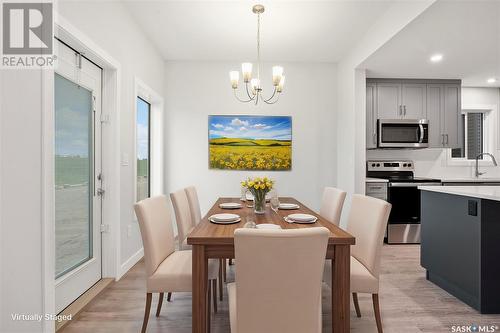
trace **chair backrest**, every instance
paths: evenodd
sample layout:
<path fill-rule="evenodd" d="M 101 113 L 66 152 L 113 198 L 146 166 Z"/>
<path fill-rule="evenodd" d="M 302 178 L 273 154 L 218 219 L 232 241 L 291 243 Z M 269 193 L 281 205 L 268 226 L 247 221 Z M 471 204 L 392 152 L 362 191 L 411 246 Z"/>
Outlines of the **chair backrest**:
<path fill-rule="evenodd" d="M 321 216 L 332 223 L 338 226 L 340 221 L 342 210 L 346 195 L 346 192 L 332 187 L 325 187 L 322 198 L 320 213 Z"/>
<path fill-rule="evenodd" d="M 196 189 L 193 185 L 189 187 L 185 188 L 185 190 L 187 197 L 190 209 L 191 217 L 193 221 L 193 225 L 197 225 L 201 220 L 201 211 L 198 197 Z"/>
<path fill-rule="evenodd" d="M 263 230 L 242 228 L 235 231 L 236 285 L 236 325 L 238 333 L 273 332 L 301 333 L 306 332 L 321 332 L 321 286 L 328 239 L 330 234 L 328 229 L 320 227 L 285 230 Z"/>
<path fill-rule="evenodd" d="M 351 255 L 364 265 L 374 276 L 378 278 L 380 267 L 380 258 L 386 226 L 392 206 L 386 201 L 371 197 L 355 194 L 353 194 L 351 208 L 347 226 L 347 231 L 356 238 L 356 244 L 351 247 Z"/>
<path fill-rule="evenodd" d="M 169 208 L 167 199 L 164 195 L 160 195 L 142 200 L 134 205 L 134 209 L 138 219 L 144 249 L 144 253 L 147 275 L 150 276 L 155 272 L 159 264 L 172 253 L 175 251 L 175 243 L 171 218 L 171 213 Z"/>
<path fill-rule="evenodd" d="M 178 231 L 179 239 L 179 243 L 181 246 L 189 233 L 194 227 L 193 221 L 191 217 L 191 214 L 188 200 L 185 189 L 182 189 L 170 194 L 171 199 L 174 209 Z"/>

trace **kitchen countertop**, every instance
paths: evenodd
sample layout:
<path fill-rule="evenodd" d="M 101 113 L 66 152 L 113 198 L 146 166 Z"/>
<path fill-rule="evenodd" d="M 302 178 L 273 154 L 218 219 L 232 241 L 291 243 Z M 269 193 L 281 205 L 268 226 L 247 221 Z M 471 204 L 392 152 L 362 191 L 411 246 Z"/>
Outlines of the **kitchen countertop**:
<path fill-rule="evenodd" d="M 490 183 L 488 182 L 500 183 L 500 178 L 486 178 L 488 177 L 483 178 L 479 177 L 480 178 L 459 178 L 441 179 L 443 183 Z"/>
<path fill-rule="evenodd" d="M 367 184 L 368 183 L 379 183 L 383 182 L 384 183 L 388 183 L 388 179 L 384 179 L 368 177 L 366 179 Z"/>
<path fill-rule="evenodd" d="M 500 186 L 419 186 L 419 190 L 437 192 L 455 195 L 485 199 L 497 201 L 500 201 Z"/>

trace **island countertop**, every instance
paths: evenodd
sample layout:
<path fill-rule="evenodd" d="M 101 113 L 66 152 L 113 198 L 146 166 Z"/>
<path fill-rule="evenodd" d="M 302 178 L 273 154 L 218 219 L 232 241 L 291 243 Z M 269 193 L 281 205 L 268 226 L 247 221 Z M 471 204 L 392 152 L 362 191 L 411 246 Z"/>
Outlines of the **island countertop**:
<path fill-rule="evenodd" d="M 419 186 L 418 188 L 423 191 L 429 191 L 449 194 L 476 198 L 489 200 L 500 201 L 500 186 Z"/>

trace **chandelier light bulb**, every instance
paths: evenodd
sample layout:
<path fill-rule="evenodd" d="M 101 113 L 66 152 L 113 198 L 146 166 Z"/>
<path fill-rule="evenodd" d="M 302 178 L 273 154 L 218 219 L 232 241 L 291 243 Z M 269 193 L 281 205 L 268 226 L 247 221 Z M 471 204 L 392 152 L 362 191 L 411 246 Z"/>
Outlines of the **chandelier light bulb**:
<path fill-rule="evenodd" d="M 273 66 L 272 71 L 272 78 L 273 84 L 274 86 L 278 86 L 283 75 L 283 67 L 279 66 Z"/>
<path fill-rule="evenodd" d="M 230 74 L 230 77 L 231 85 L 233 89 L 237 89 L 238 88 L 239 78 L 239 72 L 237 71 L 230 71 L 229 76 Z"/>
<path fill-rule="evenodd" d="M 252 76 L 252 63 L 251 63 L 245 62 L 247 63 L 242 63 L 242 70 L 244 82 L 249 82 Z"/>
<path fill-rule="evenodd" d="M 251 85 L 252 91 L 255 95 L 260 89 L 260 80 L 257 78 L 255 78 L 251 80 Z"/>

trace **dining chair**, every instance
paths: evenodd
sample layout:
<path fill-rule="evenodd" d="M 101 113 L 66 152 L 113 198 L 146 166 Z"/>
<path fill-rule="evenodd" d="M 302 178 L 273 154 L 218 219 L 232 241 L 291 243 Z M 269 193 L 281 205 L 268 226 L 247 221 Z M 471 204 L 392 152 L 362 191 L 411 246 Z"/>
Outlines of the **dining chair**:
<path fill-rule="evenodd" d="M 198 197 L 196 188 L 193 186 L 189 186 L 184 189 L 186 194 L 189 206 L 192 223 L 193 227 L 197 225 L 201 220 L 201 210 Z M 219 259 L 219 298 L 221 302 L 223 299 L 223 282 L 227 281 L 226 268 L 226 259 Z M 183 242 L 183 248 L 190 248 L 185 239 Z"/>
<path fill-rule="evenodd" d="M 339 226 L 342 210 L 346 196 L 346 192 L 336 188 L 330 187 L 325 187 L 322 198 L 320 210 L 320 215 L 327 220 L 337 226 Z"/>
<path fill-rule="evenodd" d="M 328 229 L 323 227 L 283 230 L 264 230 L 245 228 L 237 229 L 234 234 L 235 256 L 237 261 L 235 282 L 228 284 L 230 323 L 231 333 L 247 333 L 264 332 L 285 333 L 321 332 L 321 282 L 328 240 L 330 233 Z"/>
<path fill-rule="evenodd" d="M 159 298 L 156 317 L 159 317 L 165 292 L 169 293 L 174 292 L 188 292 L 192 291 L 192 251 L 188 250 L 175 251 L 175 242 L 169 206 L 166 196 L 162 195 L 142 200 L 134 205 L 134 209 L 138 219 L 143 245 L 147 279 L 146 280 L 146 302 L 144 319 L 141 332 L 145 333 L 149 317 L 152 299 L 152 293 L 159 293 Z M 216 286 L 217 270 L 217 261 L 209 261 L 208 269 L 209 291 L 208 311 L 210 311 L 211 291 Z"/>
<path fill-rule="evenodd" d="M 379 300 L 379 277 L 380 271 L 381 253 L 385 231 L 391 208 L 391 204 L 379 199 L 361 195 L 353 194 L 351 208 L 346 231 L 356 238 L 356 244 L 351 247 L 351 258 L 350 262 L 351 270 L 350 284 L 357 316 L 361 318 L 357 294 L 360 293 L 367 293 L 372 294 L 372 299 L 378 333 L 383 333 L 380 311 Z M 325 273 L 324 280 L 331 288 L 331 260 L 325 266 Z"/>

